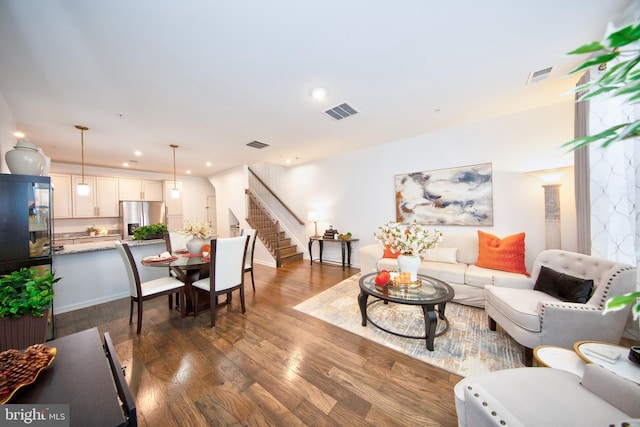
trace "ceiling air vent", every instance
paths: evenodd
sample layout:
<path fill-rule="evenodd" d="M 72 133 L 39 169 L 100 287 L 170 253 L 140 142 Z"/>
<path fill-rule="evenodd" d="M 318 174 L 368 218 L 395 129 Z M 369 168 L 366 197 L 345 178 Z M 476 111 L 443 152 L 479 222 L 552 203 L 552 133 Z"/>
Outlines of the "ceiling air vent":
<path fill-rule="evenodd" d="M 351 116 L 358 113 L 353 107 L 346 103 L 342 103 L 342 104 L 327 110 L 323 112 L 337 121 Z"/>
<path fill-rule="evenodd" d="M 255 140 L 251 142 L 245 145 L 247 145 L 247 146 L 259 149 L 261 149 L 269 146 L 269 145 Z"/>
<path fill-rule="evenodd" d="M 528 84 L 538 82 L 545 79 L 549 76 L 551 72 L 553 67 L 548 67 L 537 71 L 531 72 L 528 78 L 527 83 Z"/>

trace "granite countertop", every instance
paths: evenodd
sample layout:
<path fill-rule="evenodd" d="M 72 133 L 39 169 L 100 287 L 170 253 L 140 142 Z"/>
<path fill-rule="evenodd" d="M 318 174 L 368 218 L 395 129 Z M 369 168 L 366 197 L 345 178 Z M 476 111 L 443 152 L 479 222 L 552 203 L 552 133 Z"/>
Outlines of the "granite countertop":
<path fill-rule="evenodd" d="M 117 230 L 112 230 L 106 231 L 102 233 L 96 233 L 95 236 L 92 236 L 88 233 L 84 231 L 82 232 L 73 232 L 57 233 L 53 235 L 54 240 L 79 239 L 85 239 L 108 238 L 122 238 L 122 233 Z"/>
<path fill-rule="evenodd" d="M 115 249 L 115 239 L 110 241 L 99 242 L 92 242 L 64 245 L 64 249 L 59 251 L 54 251 L 54 256 L 98 251 Z M 153 239 L 149 240 L 130 240 L 126 242 L 132 247 L 139 246 L 143 246 L 157 244 L 165 244 L 164 239 Z"/>

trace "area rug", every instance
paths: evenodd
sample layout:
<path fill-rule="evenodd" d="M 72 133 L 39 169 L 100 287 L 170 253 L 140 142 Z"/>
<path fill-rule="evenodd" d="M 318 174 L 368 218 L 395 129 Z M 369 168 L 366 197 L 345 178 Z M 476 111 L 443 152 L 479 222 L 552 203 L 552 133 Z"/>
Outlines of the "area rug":
<path fill-rule="evenodd" d="M 524 366 L 521 361 L 521 346 L 500 329 L 493 331 L 488 330 L 486 314 L 483 309 L 447 302 L 445 314 L 449 322 L 449 330 L 441 336 L 435 338 L 433 352 L 426 350 L 425 339 L 415 339 L 399 337 L 383 331 L 368 323 L 366 327 L 361 326 L 361 316 L 357 300 L 359 292 L 358 282 L 360 275 L 358 274 L 297 305 L 295 309 L 417 359 L 464 377 L 499 370 Z M 386 305 L 381 303 L 370 305 L 367 311 L 369 317 L 382 327 L 407 335 L 416 336 L 424 335 L 424 318 L 420 307 L 390 303 Z"/>

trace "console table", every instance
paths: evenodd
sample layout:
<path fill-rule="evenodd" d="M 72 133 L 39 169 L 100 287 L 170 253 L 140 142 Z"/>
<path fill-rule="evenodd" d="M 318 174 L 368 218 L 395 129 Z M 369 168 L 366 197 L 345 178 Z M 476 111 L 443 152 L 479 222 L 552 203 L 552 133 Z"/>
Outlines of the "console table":
<path fill-rule="evenodd" d="M 47 346 L 57 348 L 57 354 L 51 366 L 43 370 L 34 383 L 19 390 L 8 403 L 13 404 L 28 405 L 53 404 L 69 404 L 70 426 L 123 426 L 136 423 L 127 419 L 120 405 L 117 388 L 118 384 L 114 378 L 107 355 L 97 328 L 93 328 L 57 339 L 46 342 Z"/>
<path fill-rule="evenodd" d="M 345 270 L 345 266 L 347 265 L 351 266 L 351 243 L 360 240 L 358 239 L 350 239 L 346 240 L 340 239 L 326 239 L 321 236 L 318 237 L 310 236 L 308 245 L 310 258 L 310 263 L 313 264 L 313 255 L 312 250 L 313 242 L 317 240 L 319 247 L 319 260 L 322 264 L 323 248 L 325 242 L 332 243 L 340 243 L 342 251 L 342 270 Z M 346 265 L 345 262 L 345 253 L 346 255 Z"/>

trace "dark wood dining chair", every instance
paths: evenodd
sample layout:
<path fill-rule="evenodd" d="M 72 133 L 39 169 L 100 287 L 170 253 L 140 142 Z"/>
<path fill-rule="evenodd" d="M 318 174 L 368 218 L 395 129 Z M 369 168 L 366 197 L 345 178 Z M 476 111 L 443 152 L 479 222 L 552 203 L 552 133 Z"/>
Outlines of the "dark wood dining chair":
<path fill-rule="evenodd" d="M 217 298 L 221 294 L 227 294 L 227 304 L 231 303 L 231 293 L 235 290 L 239 290 L 242 312 L 246 313 L 244 293 L 244 261 L 250 236 L 240 236 L 238 237 L 214 239 L 211 242 L 210 263 L 209 267 L 210 271 L 209 277 L 192 283 L 192 288 L 194 292 L 194 317 L 197 317 L 199 304 L 198 300 L 201 293 L 209 294 L 210 304 L 210 319 L 211 327 L 215 327 Z"/>
<path fill-rule="evenodd" d="M 256 243 L 257 237 L 257 229 L 242 229 L 240 235 L 241 236 L 249 236 L 250 238 L 245 256 L 244 273 L 250 272 L 253 291 L 255 292 L 255 285 L 253 267 L 253 263 L 254 251 Z"/>
<path fill-rule="evenodd" d="M 178 292 L 180 300 L 179 305 L 181 312 L 181 316 L 184 317 L 185 298 L 184 289 L 185 284 L 176 278 L 171 276 L 164 277 L 144 282 L 141 282 L 135 260 L 127 243 L 118 241 L 115 245 L 123 260 L 129 282 L 131 298 L 130 303 L 130 316 L 129 323 L 132 323 L 134 301 L 138 307 L 137 326 L 137 334 L 141 333 L 143 309 L 143 301 L 166 295 L 171 295 Z M 172 307 L 171 298 L 168 306 Z"/>
<path fill-rule="evenodd" d="M 182 233 L 176 232 L 168 232 L 164 233 L 164 237 L 166 249 L 170 254 L 175 255 L 176 251 L 186 250 L 186 241 L 190 239 L 193 236 L 188 236 Z M 178 278 L 178 275 L 169 267 L 169 275 Z M 173 297 L 170 293 L 169 297 L 169 306 L 172 306 Z M 179 297 L 177 292 L 175 293 L 176 303 L 179 307 Z"/>

